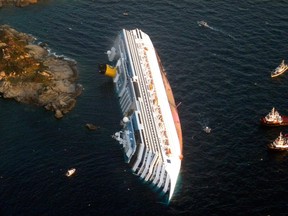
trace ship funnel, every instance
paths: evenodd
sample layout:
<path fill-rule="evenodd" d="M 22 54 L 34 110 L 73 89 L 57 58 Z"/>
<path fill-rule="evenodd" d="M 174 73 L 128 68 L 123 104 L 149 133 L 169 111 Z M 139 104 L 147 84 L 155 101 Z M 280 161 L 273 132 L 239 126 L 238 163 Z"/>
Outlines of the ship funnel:
<path fill-rule="evenodd" d="M 104 76 L 107 76 L 113 78 L 116 76 L 117 71 L 116 67 L 111 66 L 107 64 L 100 64 L 98 65 L 99 73 L 106 75 Z"/>

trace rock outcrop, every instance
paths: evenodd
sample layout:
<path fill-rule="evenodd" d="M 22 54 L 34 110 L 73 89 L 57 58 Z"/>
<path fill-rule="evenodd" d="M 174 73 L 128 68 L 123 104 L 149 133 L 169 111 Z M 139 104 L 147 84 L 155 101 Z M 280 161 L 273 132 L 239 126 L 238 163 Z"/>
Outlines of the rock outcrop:
<path fill-rule="evenodd" d="M 92 130 L 96 130 L 100 128 L 100 126 L 97 126 L 93 124 L 89 123 L 88 122 L 85 126 L 87 127 L 85 128 L 89 128 L 87 129 L 94 131 Z"/>
<path fill-rule="evenodd" d="M 3 98 L 12 98 L 19 102 L 23 103 L 32 104 L 44 107 L 48 110 L 55 112 L 55 117 L 60 118 L 73 109 L 76 103 L 76 98 L 82 93 L 82 86 L 77 83 L 78 75 L 76 62 L 62 57 L 61 58 L 50 54 L 47 50 L 47 45 L 45 44 L 35 45 L 35 40 L 32 36 L 19 32 L 7 25 L 0 26 L 0 92 Z"/>

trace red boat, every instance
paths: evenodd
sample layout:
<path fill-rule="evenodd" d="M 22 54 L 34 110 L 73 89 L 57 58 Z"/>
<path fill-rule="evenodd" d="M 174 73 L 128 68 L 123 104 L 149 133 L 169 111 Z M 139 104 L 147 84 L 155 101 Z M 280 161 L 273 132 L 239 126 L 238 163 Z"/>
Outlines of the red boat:
<path fill-rule="evenodd" d="M 281 131 L 280 134 L 273 142 L 274 143 L 269 144 L 268 147 L 270 150 L 277 151 L 287 151 L 288 149 L 288 134 L 285 134 L 284 137 Z"/>
<path fill-rule="evenodd" d="M 261 124 L 267 126 L 287 126 L 288 124 L 288 116 L 286 116 L 280 115 L 278 111 L 273 107 L 271 111 L 264 117 L 260 119 Z"/>

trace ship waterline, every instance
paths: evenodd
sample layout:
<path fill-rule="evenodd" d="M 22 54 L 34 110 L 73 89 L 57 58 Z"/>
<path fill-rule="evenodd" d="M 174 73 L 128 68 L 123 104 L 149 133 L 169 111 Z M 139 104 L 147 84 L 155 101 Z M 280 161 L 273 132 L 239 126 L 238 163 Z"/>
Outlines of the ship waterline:
<path fill-rule="evenodd" d="M 123 117 L 121 124 L 123 128 L 112 136 L 123 146 L 126 160 L 129 164 L 134 172 L 142 179 L 153 184 L 164 193 L 168 195 L 169 202 L 173 195 L 177 181 L 181 166 L 183 143 L 181 126 L 177 109 L 174 98 L 173 93 L 158 55 L 149 36 L 139 29 L 129 30 L 123 29 L 116 38 L 114 46 L 107 52 L 108 58 L 113 66 L 107 65 L 100 65 L 98 70 L 102 73 L 113 78 Z"/>

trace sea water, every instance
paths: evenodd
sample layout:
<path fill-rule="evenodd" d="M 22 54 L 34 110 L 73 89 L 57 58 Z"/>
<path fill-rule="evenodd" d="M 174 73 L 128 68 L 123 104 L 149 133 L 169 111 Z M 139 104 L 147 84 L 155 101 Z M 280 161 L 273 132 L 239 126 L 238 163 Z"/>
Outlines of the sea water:
<path fill-rule="evenodd" d="M 21 104 L 11 100 L 0 99 L 0 214 L 6 216 L 117 215 L 288 215 L 287 196 L 288 166 L 287 153 L 270 153 L 265 146 L 276 138 L 280 131 L 287 132 L 287 128 L 274 128 L 268 129 L 260 127 L 259 120 L 274 107 L 282 114 L 288 114 L 287 104 L 288 74 L 271 80 L 270 73 L 283 59 L 287 60 L 288 30 L 288 1 L 250 0 L 246 1 L 170 0 L 161 1 L 107 0 L 69 0 L 55 1 L 51 0 L 23 8 L 5 7 L 0 10 L 0 24 L 7 24 L 22 32 L 34 35 L 38 42 L 46 42 L 53 53 L 77 60 L 80 82 L 85 89 L 77 100 L 76 107 L 61 120 L 56 120 L 52 112 L 45 111 L 44 108 Z M 110 49 L 117 34 L 123 28 L 131 29 L 139 28 L 150 36 L 166 70 L 177 103 L 182 126 L 184 142 L 184 157 L 176 191 L 169 205 L 163 204 L 153 190 L 134 175 L 125 163 L 121 146 L 110 136 L 120 129 L 121 114 L 112 80 L 97 73 L 97 63 L 107 63 L 106 51 Z M 87 130 L 85 123 L 92 123 L 100 127 L 96 132 Z M 70 167 L 76 168 L 75 174 L 69 178 L 64 175 Z M 197 21 L 206 21 L 209 27 L 199 26 Z M 207 126 L 212 129 L 209 135 L 202 130 Z"/>

